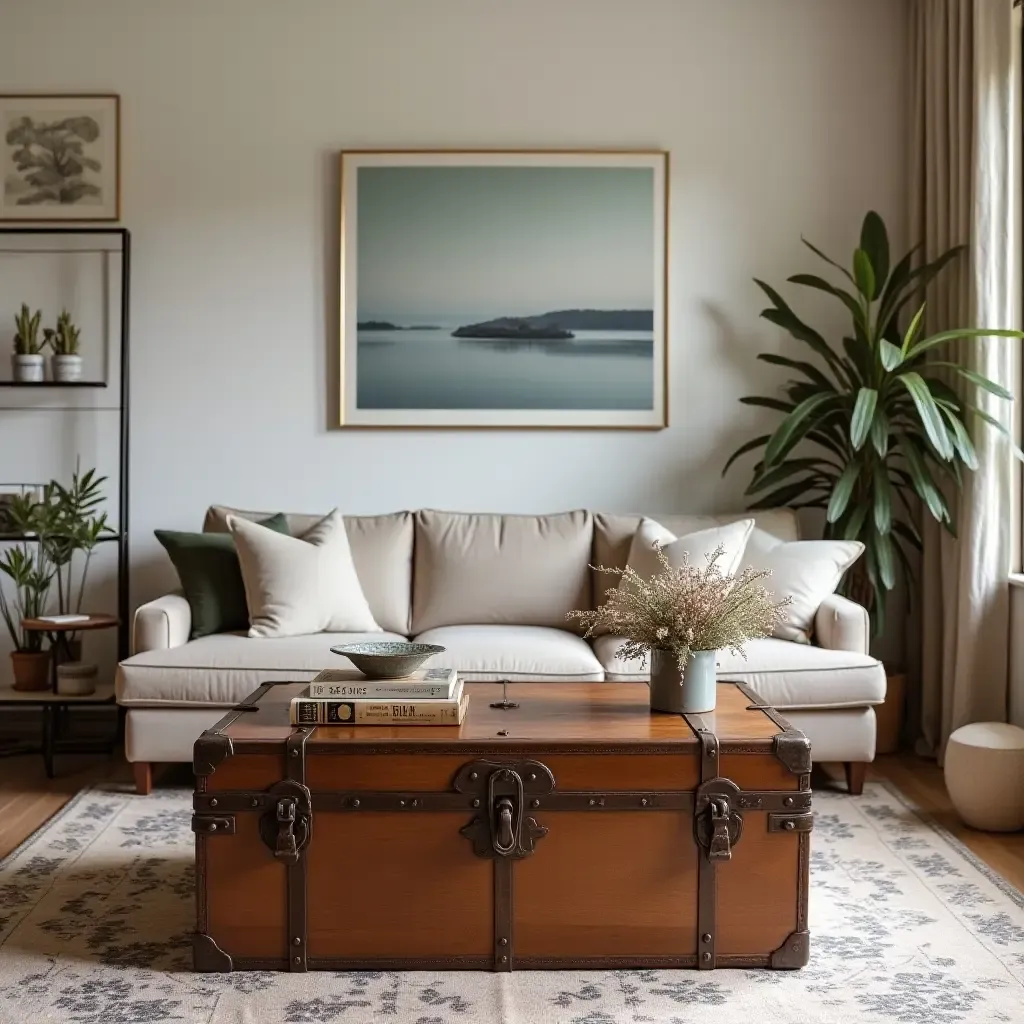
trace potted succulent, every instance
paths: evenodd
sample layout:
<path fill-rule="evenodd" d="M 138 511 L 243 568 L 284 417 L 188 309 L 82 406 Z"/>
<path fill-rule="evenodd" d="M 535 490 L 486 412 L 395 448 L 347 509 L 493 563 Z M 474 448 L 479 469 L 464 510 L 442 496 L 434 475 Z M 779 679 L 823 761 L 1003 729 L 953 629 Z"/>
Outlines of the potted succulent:
<path fill-rule="evenodd" d="M 44 332 L 45 343 L 49 344 L 52 352 L 51 363 L 53 380 L 63 383 L 80 381 L 82 374 L 82 358 L 80 354 L 80 330 L 73 322 L 68 312 L 65 308 L 58 317 L 55 329 L 46 328 Z"/>
<path fill-rule="evenodd" d="M 41 311 L 31 312 L 27 304 L 22 303 L 20 311 L 15 317 L 16 329 L 12 359 L 12 372 L 14 381 L 22 383 L 42 383 L 44 379 L 44 359 L 42 353 L 47 341 L 39 339 Z"/>
<path fill-rule="evenodd" d="M 595 610 L 571 611 L 567 617 L 579 620 L 586 628 L 585 637 L 607 633 L 627 638 L 616 655 L 623 660 L 644 660 L 651 655 L 650 709 L 674 713 L 704 713 L 715 710 L 717 651 L 726 649 L 744 656 L 743 645 L 750 639 L 771 636 L 791 599 L 775 602 L 771 593 L 760 583 L 771 571 L 748 568 L 733 576 L 722 574 L 717 564 L 725 551 L 721 545 L 710 555 L 704 569 L 690 564 L 687 556 L 678 568 L 673 567 L 659 547 L 655 550 L 663 570 L 645 579 L 630 566 L 620 569 L 595 566 L 595 570 L 621 576 L 620 586 L 610 590 L 606 601 Z"/>
<path fill-rule="evenodd" d="M 50 656 L 43 648 L 43 634 L 21 629 L 21 620 L 44 615 L 55 570 L 44 550 L 32 538 L 4 550 L 0 556 L 0 615 L 14 644 L 11 656 L 15 690 L 44 690 L 48 688 Z M 32 520 L 34 504 L 30 496 L 18 495 L 13 499 L 9 512 L 23 534 L 31 531 L 24 528 Z"/>

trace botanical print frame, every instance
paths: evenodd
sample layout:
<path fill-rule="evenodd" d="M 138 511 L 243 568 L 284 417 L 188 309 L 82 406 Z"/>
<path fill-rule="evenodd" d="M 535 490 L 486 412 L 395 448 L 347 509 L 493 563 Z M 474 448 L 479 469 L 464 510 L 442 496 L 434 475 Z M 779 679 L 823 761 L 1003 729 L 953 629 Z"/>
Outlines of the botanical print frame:
<path fill-rule="evenodd" d="M 0 95 L 0 222 L 115 221 L 120 218 L 120 96 L 113 94 L 83 94 L 71 95 L 25 94 L 21 95 Z"/>
<path fill-rule="evenodd" d="M 657 429 L 667 426 L 667 314 L 668 154 L 663 151 L 402 151 L 344 151 L 340 156 L 340 424 L 355 427 L 628 428 Z"/>

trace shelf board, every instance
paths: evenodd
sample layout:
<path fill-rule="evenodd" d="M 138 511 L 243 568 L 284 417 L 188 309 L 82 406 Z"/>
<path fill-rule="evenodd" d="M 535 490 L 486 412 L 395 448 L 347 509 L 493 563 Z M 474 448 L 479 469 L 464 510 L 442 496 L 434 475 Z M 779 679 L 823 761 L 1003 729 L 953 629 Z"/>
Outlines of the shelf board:
<path fill-rule="evenodd" d="M 27 382 L 8 380 L 0 380 L 0 388 L 33 388 L 37 389 L 60 388 L 104 388 L 108 387 L 107 381 L 86 381 L 62 382 L 53 381 L 35 382 Z"/>
<path fill-rule="evenodd" d="M 41 691 L 17 691 L 8 686 L 0 687 L 0 705 L 37 705 L 55 702 L 71 704 L 105 704 L 113 702 L 115 696 L 114 683 L 110 681 L 98 681 L 94 694 L 84 695 L 60 695 L 49 690 Z"/>
<path fill-rule="evenodd" d="M 0 533 L 0 543 L 10 543 L 33 542 L 38 540 L 38 535 L 34 534 L 14 534 Z M 116 532 L 112 534 L 105 534 L 98 539 L 97 543 L 108 543 L 118 541 L 121 536 L 120 532 Z"/>

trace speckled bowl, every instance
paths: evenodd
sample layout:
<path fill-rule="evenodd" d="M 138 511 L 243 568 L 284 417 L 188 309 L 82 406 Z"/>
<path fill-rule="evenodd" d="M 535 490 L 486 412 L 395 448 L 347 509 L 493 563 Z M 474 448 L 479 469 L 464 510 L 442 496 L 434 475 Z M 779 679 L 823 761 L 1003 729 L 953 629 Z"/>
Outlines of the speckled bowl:
<path fill-rule="evenodd" d="M 415 672 L 431 657 L 446 650 L 444 646 L 410 642 L 380 641 L 368 641 L 332 647 L 331 652 L 348 658 L 356 668 L 369 678 L 379 679 L 400 678 Z"/>

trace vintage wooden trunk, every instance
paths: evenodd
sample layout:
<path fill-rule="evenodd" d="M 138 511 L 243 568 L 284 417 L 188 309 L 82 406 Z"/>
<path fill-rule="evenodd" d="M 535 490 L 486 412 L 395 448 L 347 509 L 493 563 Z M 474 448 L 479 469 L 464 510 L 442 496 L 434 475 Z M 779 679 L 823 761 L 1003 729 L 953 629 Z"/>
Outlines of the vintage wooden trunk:
<path fill-rule="evenodd" d="M 626 967 L 801 967 L 808 961 L 808 864 L 811 823 L 810 743 L 741 684 L 719 684 L 718 711 L 701 717 L 651 713 L 641 684 L 513 683 L 507 693 L 516 706 L 503 709 L 500 684 L 470 684 L 470 709 L 462 727 L 291 727 L 286 702 L 304 688 L 300 683 L 265 684 L 195 743 L 198 921 L 193 956 L 196 970 L 483 969 Z"/>

